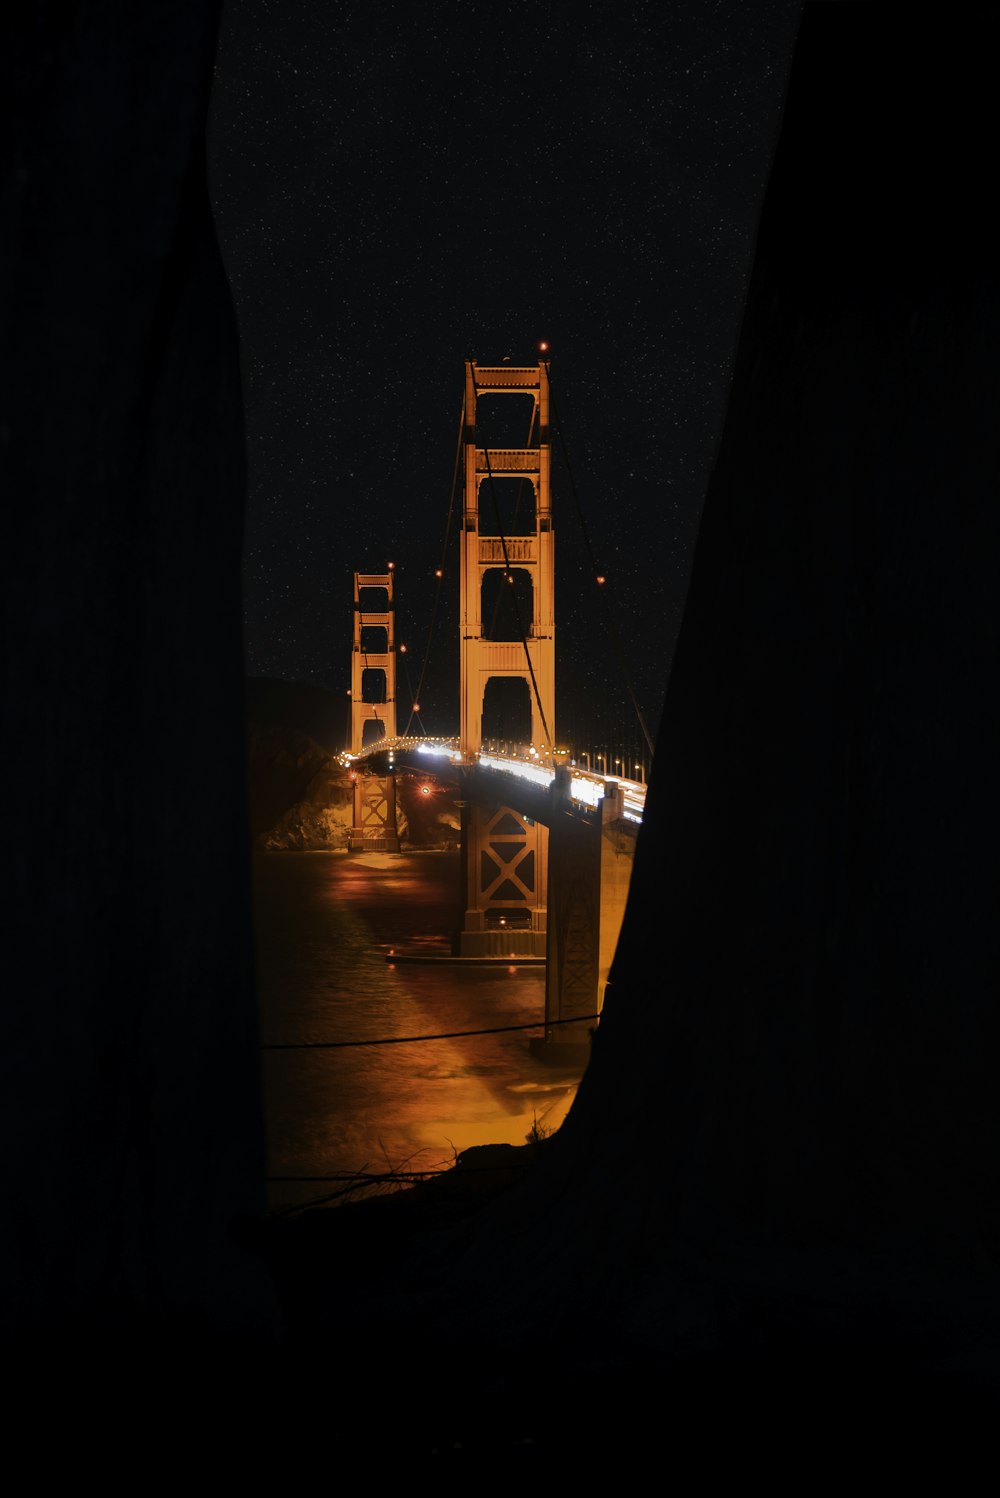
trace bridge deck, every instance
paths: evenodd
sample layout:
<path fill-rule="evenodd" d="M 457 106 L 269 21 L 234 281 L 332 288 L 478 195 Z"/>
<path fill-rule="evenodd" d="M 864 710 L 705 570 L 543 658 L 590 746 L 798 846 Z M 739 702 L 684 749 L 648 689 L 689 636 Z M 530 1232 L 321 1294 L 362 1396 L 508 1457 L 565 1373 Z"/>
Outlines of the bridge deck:
<path fill-rule="evenodd" d="M 498 754 L 483 750 L 470 763 L 462 759 L 457 738 L 400 737 L 380 739 L 362 754 L 342 756 L 346 765 L 424 766 L 430 774 L 433 760 L 447 760 L 456 773 L 461 769 L 488 772 L 493 792 L 516 807 L 519 795 L 527 804 L 522 808 L 528 815 L 537 814 L 540 803 L 538 791 L 547 792 L 555 782 L 556 768 L 530 749 L 522 755 Z M 646 785 L 620 777 L 603 775 L 581 768 L 571 760 L 564 766 L 569 772 L 571 801 L 576 812 L 596 812 L 607 785 L 619 785 L 623 790 L 625 820 L 637 825 L 641 823 L 646 793 Z"/>

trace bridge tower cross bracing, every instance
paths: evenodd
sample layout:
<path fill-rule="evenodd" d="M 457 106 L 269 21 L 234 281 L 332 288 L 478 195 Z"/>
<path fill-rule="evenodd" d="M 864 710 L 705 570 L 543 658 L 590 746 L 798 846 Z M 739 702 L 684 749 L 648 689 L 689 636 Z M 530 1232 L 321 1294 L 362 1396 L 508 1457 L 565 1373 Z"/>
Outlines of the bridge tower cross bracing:
<path fill-rule="evenodd" d="M 354 590 L 351 713 L 351 752 L 357 754 L 382 738 L 396 738 L 396 670 L 394 576 L 392 571 L 373 574 L 354 572 Z M 352 851 L 399 851 L 395 772 L 379 776 L 354 771 L 354 814 L 349 846 Z"/>
<path fill-rule="evenodd" d="M 461 695 L 460 746 L 466 759 L 482 747 L 483 700 L 489 679 L 514 676 L 527 682 L 531 701 L 532 743 L 541 751 L 549 733 L 555 733 L 555 661 L 554 558 L 551 501 L 551 443 L 549 421 L 549 380 L 545 363 L 521 368 L 513 365 L 481 366 L 466 360 L 464 431 L 464 491 L 461 560 Z M 526 570 L 532 582 L 532 616 L 527 625 L 527 641 L 492 641 L 484 637 L 482 613 L 482 584 L 487 571 L 505 570 L 508 561 L 512 570 Z M 535 397 L 537 447 L 486 449 L 477 445 L 477 402 L 484 396 L 501 396 L 507 392 Z M 533 485 L 535 500 L 534 534 L 503 537 L 492 532 L 490 474 L 497 479 L 519 477 Z M 542 713 L 530 679 L 533 671 Z M 525 643 L 531 663 L 530 672 L 525 657 Z M 479 522 L 482 510 L 486 515 L 485 525 Z"/>
<path fill-rule="evenodd" d="M 351 752 L 357 754 L 376 738 L 396 736 L 396 681 L 394 579 L 393 572 L 373 574 L 354 572 L 351 726 Z M 380 697 L 377 692 L 365 701 L 365 690 L 374 679 L 364 677 L 367 671 L 383 673 L 384 688 Z M 370 590 L 385 590 L 385 609 L 366 607 L 369 602 L 383 602 L 376 596 L 373 600 Z M 381 649 L 370 650 L 364 648 L 370 634 L 378 630 Z M 365 724 L 381 725 L 381 731 L 366 735 Z"/>
<path fill-rule="evenodd" d="M 555 725 L 554 561 L 551 498 L 551 454 L 547 366 L 482 365 L 466 361 L 464 420 L 464 493 L 461 541 L 460 636 L 460 746 L 463 759 L 469 764 L 481 749 L 484 696 L 490 679 L 506 677 L 525 681 L 530 696 L 532 744 L 544 760 L 552 753 Z M 455 948 L 463 956 L 544 955 L 546 946 L 548 831 L 513 808 L 468 800 L 462 809 L 463 917 Z M 482 610 L 483 580 L 488 572 L 526 570 L 532 583 L 531 619 L 522 619 L 525 640 L 497 641 L 486 638 Z M 477 441 L 477 402 L 506 394 L 533 396 L 537 444 L 522 448 L 483 448 Z M 534 495 L 534 525 L 530 533 L 501 537 L 493 520 L 492 478 L 518 477 L 532 484 Z"/>

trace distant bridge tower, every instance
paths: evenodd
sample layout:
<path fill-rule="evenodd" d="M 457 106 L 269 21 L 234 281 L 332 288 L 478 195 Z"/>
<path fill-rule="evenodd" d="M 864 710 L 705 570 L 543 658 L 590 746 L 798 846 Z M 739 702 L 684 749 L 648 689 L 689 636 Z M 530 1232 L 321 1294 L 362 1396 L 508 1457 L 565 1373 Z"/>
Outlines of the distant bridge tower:
<path fill-rule="evenodd" d="M 546 366 L 481 365 L 467 360 L 464 421 L 464 496 L 461 553 L 460 658 L 460 747 L 466 761 L 481 749 L 484 696 L 490 679 L 516 678 L 526 682 L 531 706 L 531 742 L 542 760 L 550 759 L 555 731 L 554 561 L 551 507 L 551 452 L 549 422 L 549 384 Z M 544 955 L 546 942 L 547 831 L 510 808 L 468 802 L 463 809 L 463 864 L 464 916 L 456 947 L 461 955 Z M 495 641 L 485 638 L 483 622 L 483 581 L 490 571 L 509 576 L 517 571 L 527 572 L 531 582 L 531 614 L 522 618 L 525 640 Z M 477 443 L 477 406 L 480 398 L 530 394 L 534 400 L 536 446 L 485 449 Z M 531 484 L 534 496 L 534 525 L 529 534 L 501 535 L 494 514 L 491 480 L 518 477 Z"/>
<path fill-rule="evenodd" d="M 351 708 L 351 752 L 357 755 L 383 738 L 396 738 L 396 681 L 394 577 L 393 571 L 377 574 L 354 573 L 354 607 Z M 395 775 L 392 770 L 382 777 L 359 772 L 354 772 L 354 815 L 350 841 L 350 851 L 399 851 Z"/>
<path fill-rule="evenodd" d="M 380 738 L 396 736 L 394 575 L 392 571 L 380 574 L 354 573 L 354 611 L 352 669 L 351 752 L 357 754 Z"/>

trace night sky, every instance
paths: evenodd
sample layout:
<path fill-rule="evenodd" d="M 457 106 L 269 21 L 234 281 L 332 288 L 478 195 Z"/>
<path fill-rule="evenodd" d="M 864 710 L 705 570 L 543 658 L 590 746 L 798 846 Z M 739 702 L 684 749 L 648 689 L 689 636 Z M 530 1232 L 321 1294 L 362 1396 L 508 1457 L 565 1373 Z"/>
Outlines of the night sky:
<path fill-rule="evenodd" d="M 415 661 L 423 657 L 445 527 L 465 358 L 534 363 L 539 338 L 551 341 L 553 388 L 594 550 L 607 576 L 641 707 L 655 727 L 680 617 L 700 505 L 721 423 L 764 185 L 774 147 L 800 8 L 796 0 L 740 4 L 309 3 L 305 0 L 229 0 L 224 19 L 209 144 L 213 197 L 243 337 L 250 469 L 245 588 L 247 672 L 346 691 L 350 678 L 351 572 L 397 564 L 399 633 Z M 553 462 L 557 571 L 557 717 L 561 739 L 638 741 L 559 457 Z M 453 545 L 431 671 L 421 697 L 427 731 L 457 731 L 457 550 Z"/>

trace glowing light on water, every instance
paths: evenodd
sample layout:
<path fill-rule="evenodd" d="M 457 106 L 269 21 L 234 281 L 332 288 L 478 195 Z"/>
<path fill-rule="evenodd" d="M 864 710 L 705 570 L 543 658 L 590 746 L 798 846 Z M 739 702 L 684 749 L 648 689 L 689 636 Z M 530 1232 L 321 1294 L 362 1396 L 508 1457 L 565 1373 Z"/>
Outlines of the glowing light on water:
<path fill-rule="evenodd" d="M 457 859 L 435 853 L 367 854 L 357 862 L 333 855 L 261 862 L 256 874 L 262 938 L 261 999 L 266 1038 L 271 1041 L 375 1039 L 540 1021 L 544 1013 L 544 969 L 521 966 L 512 955 L 497 968 L 401 962 L 399 950 L 448 956 Z M 454 1149 L 489 1143 L 524 1143 L 540 1093 L 550 1090 L 549 1066 L 530 1055 L 524 1031 L 511 1034 L 324 1052 L 271 1054 L 265 1063 L 271 1167 L 277 1177 L 360 1171 L 387 1151 L 396 1166 L 413 1157 L 416 1167 L 450 1164 Z M 269 1187 L 271 1203 L 279 1207 L 315 1198 L 322 1187 L 276 1181 Z M 318 1074 L 324 1086 L 310 1085 Z"/>

